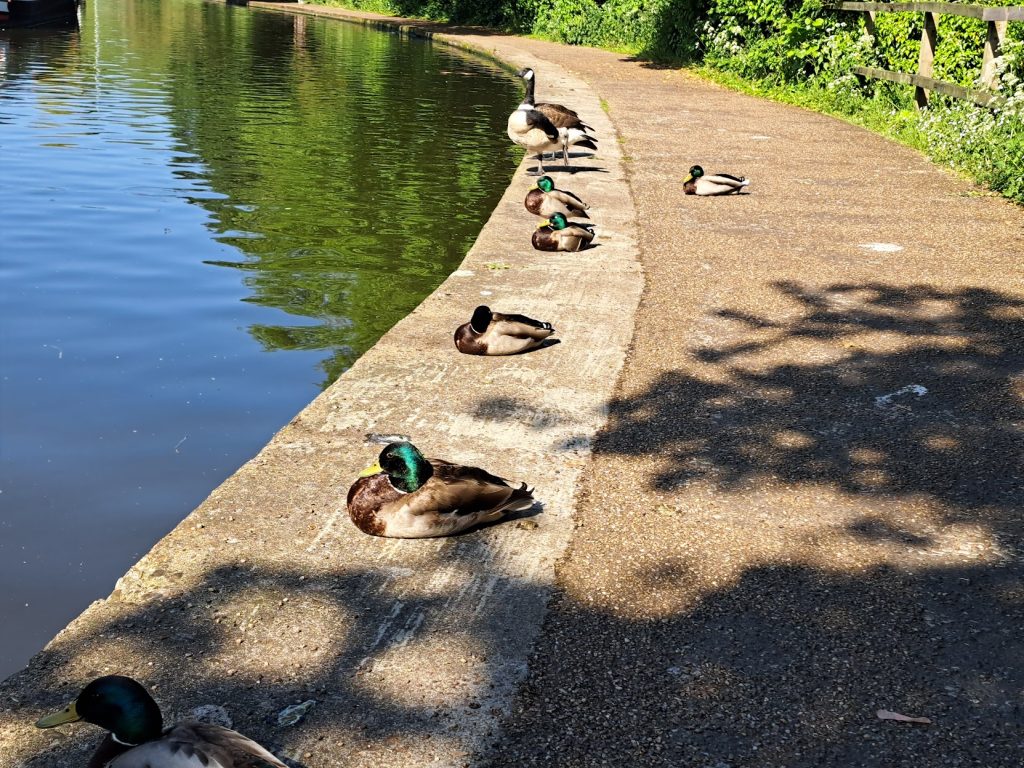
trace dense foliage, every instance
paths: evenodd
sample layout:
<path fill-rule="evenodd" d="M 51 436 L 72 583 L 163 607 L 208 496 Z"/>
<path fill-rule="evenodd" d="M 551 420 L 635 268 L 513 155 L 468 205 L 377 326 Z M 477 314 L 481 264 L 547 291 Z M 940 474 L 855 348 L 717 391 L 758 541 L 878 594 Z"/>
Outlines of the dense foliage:
<path fill-rule="evenodd" d="M 845 116 L 907 142 L 1023 203 L 1024 197 L 1024 24 L 1009 24 L 1009 44 L 1000 63 L 1000 92 L 1008 98 L 995 111 L 938 97 L 920 114 L 913 109 L 911 87 L 858 79 L 850 70 L 860 63 L 908 72 L 916 71 L 923 15 L 919 13 L 877 14 L 876 38 L 866 33 L 864 15 L 834 10 L 820 0 L 319 0 L 324 2 L 386 13 L 494 26 L 569 43 L 603 46 L 633 52 L 651 59 L 703 65 L 706 73 L 745 88 Z M 980 20 L 947 15 L 940 18 L 934 77 L 971 86 L 978 79 L 987 27 Z M 984 0 L 987 5 L 1019 5 L 1023 0 Z"/>

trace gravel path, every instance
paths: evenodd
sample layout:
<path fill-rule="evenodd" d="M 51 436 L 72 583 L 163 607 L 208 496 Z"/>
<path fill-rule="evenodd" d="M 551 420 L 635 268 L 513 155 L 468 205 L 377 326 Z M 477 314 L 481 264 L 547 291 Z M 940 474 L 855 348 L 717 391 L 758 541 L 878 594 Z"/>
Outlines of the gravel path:
<path fill-rule="evenodd" d="M 637 211 L 646 287 L 631 351 L 585 482 L 573 545 L 558 569 L 559 589 L 523 687 L 488 765 L 584 766 L 1021 766 L 1024 762 L 1024 572 L 1022 565 L 1024 381 L 1024 211 L 951 176 L 912 151 L 834 119 L 733 93 L 672 70 L 652 68 L 613 53 L 523 41 L 533 53 L 578 72 L 606 101 L 623 143 Z M 682 196 L 681 178 L 692 163 L 753 178 L 748 196 L 703 199 Z M 931 726 L 881 720 L 878 709 L 931 718 Z M 538 72 L 538 98 L 557 99 Z"/>

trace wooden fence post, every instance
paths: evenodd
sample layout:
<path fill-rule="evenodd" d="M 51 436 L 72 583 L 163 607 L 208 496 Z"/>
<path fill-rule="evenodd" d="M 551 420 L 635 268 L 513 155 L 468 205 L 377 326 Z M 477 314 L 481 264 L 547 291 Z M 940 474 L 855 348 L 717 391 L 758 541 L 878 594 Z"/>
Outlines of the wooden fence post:
<path fill-rule="evenodd" d="M 996 70 L 995 61 L 1001 54 L 1002 48 L 1005 38 L 1007 25 L 1007 21 L 987 21 L 988 31 L 985 46 L 981 74 L 981 82 L 990 89 L 995 87 Z"/>
<path fill-rule="evenodd" d="M 937 42 L 937 14 L 930 12 L 924 12 L 924 25 L 922 31 L 918 70 L 918 74 L 925 77 L 932 77 L 934 56 Z M 928 106 L 929 92 L 918 85 L 915 89 L 915 101 L 919 109 Z"/>
<path fill-rule="evenodd" d="M 876 16 L 876 12 L 867 12 L 865 16 L 865 32 L 877 41 Z"/>

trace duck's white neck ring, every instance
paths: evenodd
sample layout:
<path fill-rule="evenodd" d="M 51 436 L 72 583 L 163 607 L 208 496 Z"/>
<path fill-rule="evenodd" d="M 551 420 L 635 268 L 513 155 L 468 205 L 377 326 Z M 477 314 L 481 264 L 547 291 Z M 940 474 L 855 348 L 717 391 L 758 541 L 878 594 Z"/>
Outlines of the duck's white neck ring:
<path fill-rule="evenodd" d="M 120 740 L 112 731 L 111 736 L 114 742 L 123 746 L 134 747 L 139 745 Z"/>

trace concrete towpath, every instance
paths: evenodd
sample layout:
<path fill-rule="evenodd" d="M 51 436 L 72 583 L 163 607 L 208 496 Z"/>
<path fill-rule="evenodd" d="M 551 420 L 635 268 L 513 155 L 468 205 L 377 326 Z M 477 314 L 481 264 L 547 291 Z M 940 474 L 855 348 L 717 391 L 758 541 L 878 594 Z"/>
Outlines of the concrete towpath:
<path fill-rule="evenodd" d="M 525 388 L 478 402 L 477 388 L 461 388 L 473 361 L 433 363 L 428 376 L 470 411 L 434 421 L 428 405 L 364 420 L 353 415 L 375 402 L 336 387 L 263 453 L 250 473 L 285 496 L 227 487 L 277 533 L 298 538 L 297 549 L 269 542 L 256 560 L 176 575 L 153 560 L 125 583 L 128 604 L 111 601 L 76 623 L 0 694 L 2 767 L 45 749 L 45 758 L 25 765 L 52 765 L 82 741 L 54 745 L 17 725 L 117 654 L 156 654 L 161 693 L 181 712 L 197 695 L 230 703 L 242 729 L 278 742 L 307 765 L 678 766 L 709 768 L 824 766 L 1017 766 L 1024 762 L 1024 479 L 1024 283 L 1024 211 L 958 180 L 915 153 L 838 120 L 748 97 L 617 54 L 468 31 L 450 36 L 514 63 L 532 62 L 538 72 L 538 98 L 566 101 L 600 124 L 602 165 L 613 169 L 621 145 L 630 196 L 611 198 L 624 183 L 611 175 L 579 174 L 572 185 L 603 200 L 594 217 L 608 228 L 608 245 L 593 253 L 609 286 L 626 279 L 624 293 L 605 292 L 581 269 L 579 290 L 546 305 L 611 354 L 577 369 L 546 369 L 553 357 L 528 356 L 501 370 Z M 424 549 L 392 544 L 376 549 L 333 522 L 347 476 L 362 462 L 318 443 L 323 434 L 353 451 L 359 432 L 385 427 L 457 436 L 466 459 L 484 461 L 504 425 L 519 444 L 534 446 L 539 429 L 550 451 L 509 449 L 492 469 L 535 480 L 553 500 L 533 532 L 507 525 Z M 597 418 L 564 413 L 570 386 L 545 396 L 544 377 L 568 376 L 595 408 L 622 355 L 596 332 L 617 319 L 631 327 L 631 234 L 636 237 L 646 282 L 628 355 L 610 402 L 610 415 L 584 470 L 571 524 L 572 492 Z M 512 262 L 537 301 L 580 266 L 576 259 L 529 261 L 486 230 L 470 260 Z M 679 181 L 692 163 L 752 177 L 750 194 L 729 198 L 685 198 Z M 216 497 L 184 525 L 213 527 L 218 541 L 246 538 L 247 523 Z M 160 631 L 173 652 L 191 647 L 180 616 L 205 610 L 218 625 L 202 630 L 203 675 L 160 647 Z M 265 724 L 279 705 L 308 695 L 319 699 L 313 718 L 291 732 Z M 453 320 L 429 302 L 394 330 L 433 350 L 425 323 Z M 383 348 L 406 382 L 425 379 L 385 337 Z M 455 276 L 441 288 L 469 304 L 482 284 L 460 289 Z M 930 725 L 878 719 L 879 709 L 930 718 Z M 299 635 L 287 615 L 261 627 L 284 604 L 306 618 Z M 339 638 L 325 646 L 297 639 L 315 633 Z M 552 445 L 581 447 L 570 464 Z M 515 184 L 495 216 L 518 204 Z M 561 554 L 572 533 L 552 584 L 548 558 Z M 284 454 L 294 458 L 276 468 L 259 463 Z M 488 274 L 486 291 L 507 278 Z M 551 588 L 555 597 L 536 636 Z M 542 551 L 536 535 L 557 540 Z M 438 26 L 408 21 L 428 34 Z"/>

